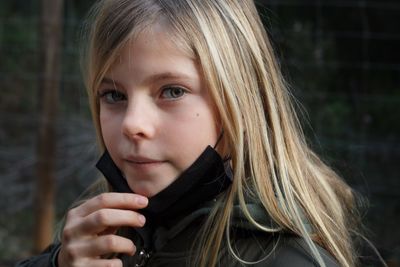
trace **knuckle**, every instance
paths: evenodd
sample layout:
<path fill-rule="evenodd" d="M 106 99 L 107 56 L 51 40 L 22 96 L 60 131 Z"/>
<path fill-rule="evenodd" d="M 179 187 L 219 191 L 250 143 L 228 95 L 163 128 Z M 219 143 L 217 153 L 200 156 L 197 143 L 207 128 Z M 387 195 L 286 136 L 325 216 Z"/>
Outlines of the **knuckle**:
<path fill-rule="evenodd" d="M 118 243 L 118 240 L 117 242 L 116 237 L 111 235 L 112 236 L 109 236 L 105 237 L 105 244 L 108 250 L 112 250 L 116 248 Z"/>
<path fill-rule="evenodd" d="M 96 201 L 98 202 L 98 205 L 102 207 L 107 206 L 108 200 L 107 194 L 105 193 L 103 193 L 101 194 L 96 197 Z"/>
<path fill-rule="evenodd" d="M 66 221 L 70 221 L 71 220 L 75 217 L 76 213 L 76 208 L 73 208 L 69 210 L 68 211 L 66 215 Z"/>
<path fill-rule="evenodd" d="M 124 195 L 120 195 L 120 199 L 121 197 L 120 201 L 123 203 L 131 203 L 135 200 L 132 199 L 132 195 L 130 194 L 122 194 Z"/>
<path fill-rule="evenodd" d="M 73 235 L 73 230 L 71 228 L 67 227 L 65 227 L 62 233 L 62 238 L 65 242 L 69 242 L 72 239 Z"/>
<path fill-rule="evenodd" d="M 103 210 L 98 210 L 100 211 L 97 211 L 95 216 L 94 217 L 95 221 L 100 224 L 103 225 L 107 225 L 108 219 L 107 212 Z"/>
<path fill-rule="evenodd" d="M 65 253 L 67 257 L 67 258 L 72 259 L 76 259 L 78 256 L 79 251 L 75 246 L 71 245 L 66 245 L 65 248 Z"/>

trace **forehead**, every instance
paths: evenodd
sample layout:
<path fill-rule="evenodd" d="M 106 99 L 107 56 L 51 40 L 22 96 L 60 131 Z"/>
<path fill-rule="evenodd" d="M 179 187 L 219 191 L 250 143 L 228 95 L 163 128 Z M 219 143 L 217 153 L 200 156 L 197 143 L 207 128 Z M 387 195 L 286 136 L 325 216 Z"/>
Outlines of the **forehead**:
<path fill-rule="evenodd" d="M 130 51 L 131 56 L 135 50 L 146 48 L 147 50 L 152 49 L 154 54 L 162 53 L 164 50 L 185 56 L 193 60 L 198 61 L 192 48 L 193 46 L 189 42 L 187 36 L 183 36 L 175 30 L 173 28 L 165 19 L 161 18 L 156 21 L 156 22 L 137 29 L 134 29 L 130 35 L 119 49 L 115 57 L 114 62 L 118 62 L 123 57 L 127 55 L 126 51 Z"/>
<path fill-rule="evenodd" d="M 130 75 L 137 79 L 141 79 L 150 76 L 172 76 L 176 74 L 181 77 L 189 77 L 200 76 L 198 65 L 194 57 L 179 45 L 178 38 L 167 29 L 169 28 L 159 23 L 147 28 L 128 40 L 116 56 L 114 62 L 106 73 L 107 78 L 117 78 L 122 75 L 126 76 Z"/>

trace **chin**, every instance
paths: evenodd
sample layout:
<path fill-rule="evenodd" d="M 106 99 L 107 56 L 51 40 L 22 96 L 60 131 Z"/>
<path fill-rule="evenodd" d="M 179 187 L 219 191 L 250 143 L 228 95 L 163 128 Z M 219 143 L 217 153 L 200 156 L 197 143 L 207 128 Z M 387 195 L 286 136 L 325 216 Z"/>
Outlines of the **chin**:
<path fill-rule="evenodd" d="M 157 190 L 154 185 L 145 185 L 141 186 L 135 185 L 137 186 L 130 186 L 132 190 L 135 194 L 138 194 L 144 196 L 148 198 L 152 197 L 161 191 L 162 190 Z"/>

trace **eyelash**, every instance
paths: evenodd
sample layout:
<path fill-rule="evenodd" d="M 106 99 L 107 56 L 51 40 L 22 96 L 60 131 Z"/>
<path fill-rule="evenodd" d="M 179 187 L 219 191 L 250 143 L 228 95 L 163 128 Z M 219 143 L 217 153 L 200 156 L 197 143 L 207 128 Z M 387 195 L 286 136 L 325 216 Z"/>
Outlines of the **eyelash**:
<path fill-rule="evenodd" d="M 182 87 L 178 86 L 167 86 L 163 88 L 162 88 L 160 94 L 161 98 L 170 99 L 168 100 L 174 101 L 179 99 L 185 95 L 188 91 L 188 90 Z M 114 104 L 121 101 L 125 101 L 127 98 L 124 93 L 117 91 L 119 90 L 111 89 L 107 89 L 103 91 L 98 93 L 98 97 L 101 99 L 104 99 L 106 103 L 110 104 Z M 172 96 L 171 97 L 171 93 L 174 91 L 172 90 L 180 90 L 181 95 L 176 97 Z M 170 96 L 166 97 L 163 95 L 167 92 L 170 92 Z M 115 97 L 119 97 L 120 99 L 115 100 Z"/>
<path fill-rule="evenodd" d="M 180 99 L 182 97 L 188 92 L 185 88 L 178 86 L 169 86 L 162 88 L 161 92 L 161 96 L 163 96 L 165 92 L 170 91 L 168 92 L 172 93 L 172 90 L 176 90 L 177 89 L 181 91 L 182 95 L 181 95 L 177 97 L 168 97 L 169 99 L 174 100 Z"/>
<path fill-rule="evenodd" d="M 126 96 L 122 93 L 114 89 L 108 89 L 98 93 L 98 95 L 100 99 L 104 99 L 105 102 L 109 104 L 114 104 L 117 102 L 123 101 L 126 100 Z M 110 97 L 115 98 L 113 97 L 118 96 L 124 98 L 121 100 L 110 99 L 107 97 Z"/>

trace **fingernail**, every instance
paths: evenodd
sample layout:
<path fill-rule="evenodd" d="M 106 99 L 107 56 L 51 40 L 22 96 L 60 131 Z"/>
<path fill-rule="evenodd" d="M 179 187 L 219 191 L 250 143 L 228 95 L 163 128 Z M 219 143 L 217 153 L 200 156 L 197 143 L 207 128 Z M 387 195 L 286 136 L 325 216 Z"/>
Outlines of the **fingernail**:
<path fill-rule="evenodd" d="M 138 197 L 137 199 L 137 203 L 142 206 L 146 206 L 148 203 L 148 199 L 145 197 Z"/>
<path fill-rule="evenodd" d="M 146 219 L 143 215 L 139 215 L 138 218 L 141 224 L 144 225 L 146 221 Z"/>

